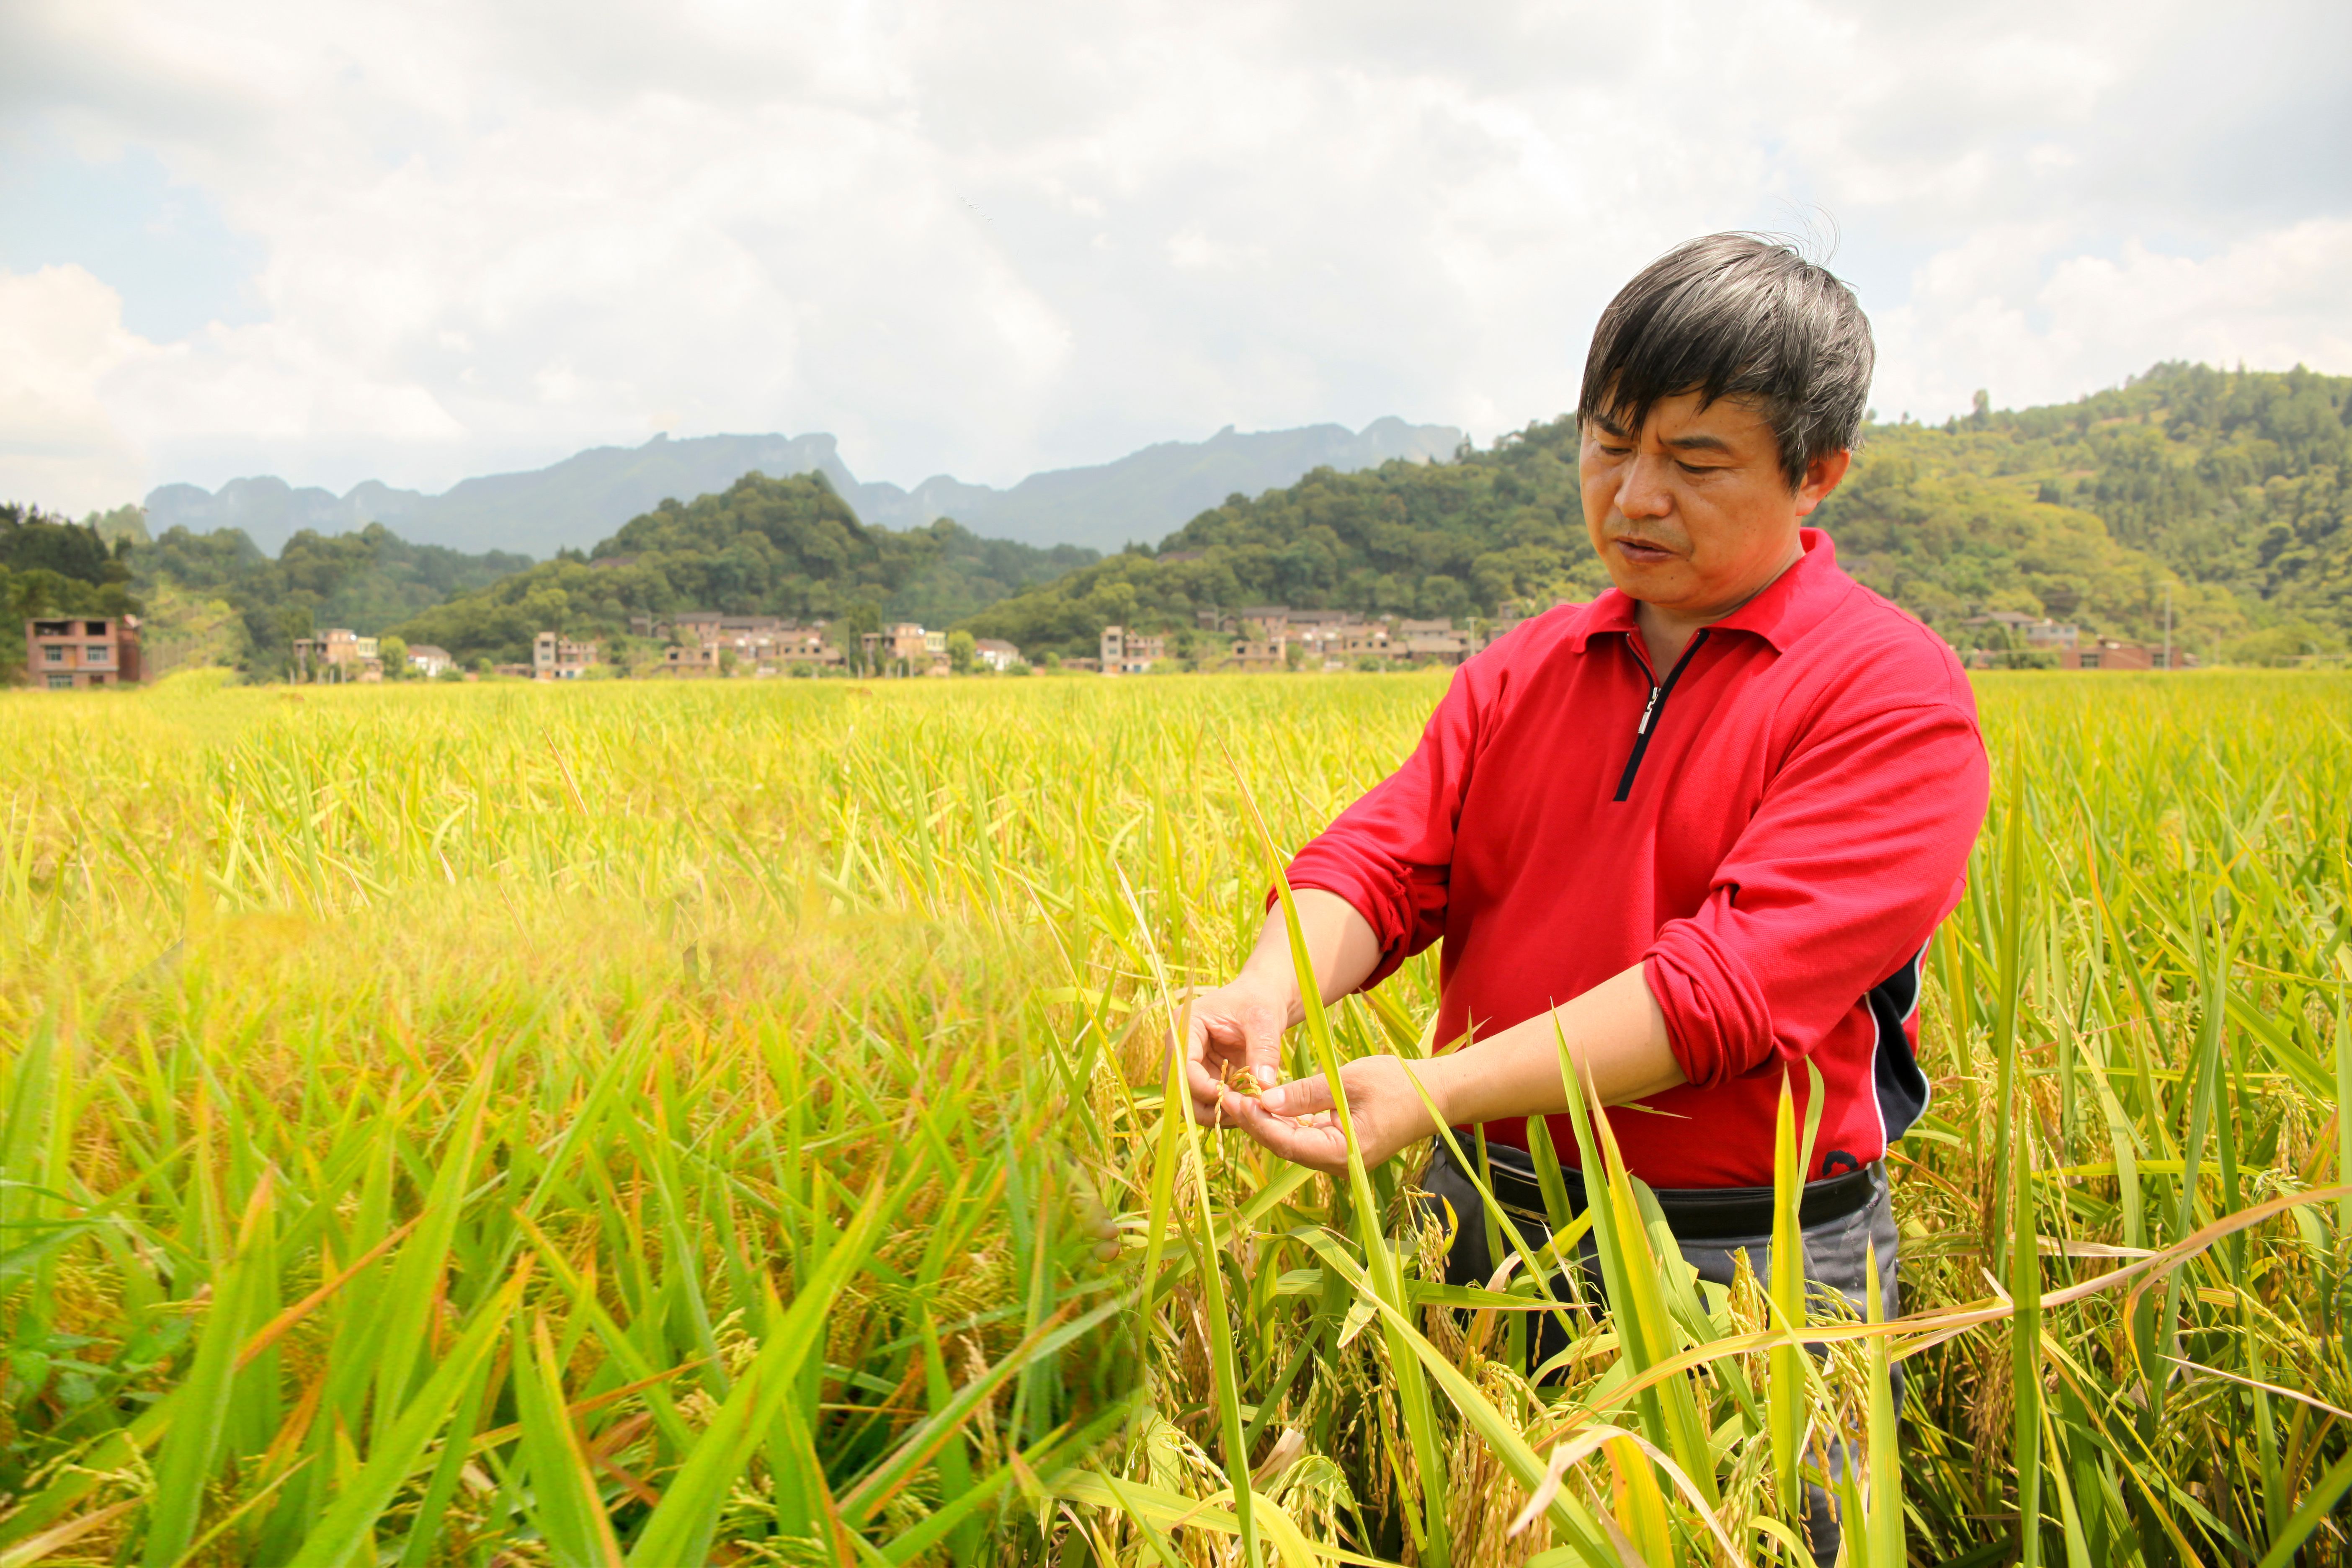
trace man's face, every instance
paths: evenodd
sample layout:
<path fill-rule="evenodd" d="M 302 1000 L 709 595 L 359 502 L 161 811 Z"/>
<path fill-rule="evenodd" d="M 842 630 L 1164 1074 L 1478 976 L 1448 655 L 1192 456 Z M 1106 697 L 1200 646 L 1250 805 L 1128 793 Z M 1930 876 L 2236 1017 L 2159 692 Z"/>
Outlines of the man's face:
<path fill-rule="evenodd" d="M 1850 455 L 1842 451 L 1815 461 L 1793 490 L 1780 465 L 1777 442 L 1768 423 L 1751 405 L 1728 397 L 1703 407 L 1694 392 L 1662 400 L 1652 407 L 1641 430 L 1628 430 L 1600 416 L 1585 419 L 1580 458 L 1583 509 L 1591 542 L 1621 591 L 1680 618 L 1704 620 L 1727 614 L 1777 577 L 1801 553 L 1798 528 L 1843 477 Z"/>

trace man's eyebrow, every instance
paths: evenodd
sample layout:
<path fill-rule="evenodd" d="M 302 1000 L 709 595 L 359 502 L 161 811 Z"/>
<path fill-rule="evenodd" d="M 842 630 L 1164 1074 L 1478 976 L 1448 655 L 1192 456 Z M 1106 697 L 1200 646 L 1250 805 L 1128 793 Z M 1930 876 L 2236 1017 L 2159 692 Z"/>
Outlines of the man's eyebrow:
<path fill-rule="evenodd" d="M 1716 436 L 1700 433 L 1686 436 L 1666 438 L 1663 444 L 1680 450 L 1706 450 L 1730 453 L 1732 448 L 1729 443 Z"/>
<path fill-rule="evenodd" d="M 1593 414 L 1591 421 L 1605 433 L 1613 437 L 1622 437 L 1629 434 L 1621 424 L 1608 416 L 1601 414 Z"/>

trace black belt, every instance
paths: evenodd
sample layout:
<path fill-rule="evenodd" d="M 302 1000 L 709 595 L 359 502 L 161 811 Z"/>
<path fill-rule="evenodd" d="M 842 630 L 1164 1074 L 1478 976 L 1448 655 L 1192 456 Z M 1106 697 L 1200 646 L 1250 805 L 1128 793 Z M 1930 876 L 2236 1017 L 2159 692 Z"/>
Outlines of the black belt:
<path fill-rule="evenodd" d="M 1769 1238 L 1773 1231 L 1774 1189 L 1767 1185 L 1691 1189 L 1652 1189 L 1668 1226 L 1679 1241 L 1706 1241 Z M 1487 1152 L 1491 1190 L 1498 1205 L 1516 1215 L 1549 1225 L 1532 1156 L 1517 1147 L 1489 1142 Z M 1799 1227 L 1805 1230 L 1851 1216 L 1866 1207 L 1874 1193 L 1874 1166 L 1865 1166 L 1804 1185 L 1800 1201 Z M 1580 1214 L 1587 1205 L 1582 1171 L 1563 1165 L 1560 1169 L 1572 1214 Z M 1440 1140 L 1433 1163 L 1458 1167 L 1451 1150 Z M 1475 1161 L 1475 1144 L 1465 1142 L 1465 1152 Z"/>

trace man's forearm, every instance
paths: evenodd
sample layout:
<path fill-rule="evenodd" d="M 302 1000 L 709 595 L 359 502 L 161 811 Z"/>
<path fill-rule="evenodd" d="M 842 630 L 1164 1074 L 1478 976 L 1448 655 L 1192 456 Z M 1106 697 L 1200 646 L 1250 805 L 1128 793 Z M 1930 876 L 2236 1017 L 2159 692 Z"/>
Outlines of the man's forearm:
<path fill-rule="evenodd" d="M 1381 956 L 1379 938 L 1364 917 L 1339 895 L 1310 888 L 1294 893 L 1301 930 L 1323 1002 L 1328 1004 L 1355 991 L 1377 966 Z M 1276 988 L 1288 999 L 1287 1026 L 1303 1021 L 1305 1015 L 1285 920 L 1278 905 L 1270 910 L 1252 952 L 1243 966 L 1242 977 Z"/>
<path fill-rule="evenodd" d="M 1570 1053 L 1606 1104 L 1619 1104 L 1645 1098 L 1687 1081 L 1672 1050 L 1663 1013 L 1649 990 L 1642 965 L 1637 963 L 1562 1005 L 1418 1067 L 1418 1075 L 1450 1125 L 1558 1113 L 1568 1108 L 1559 1059 L 1559 1037 L 1565 1036 Z"/>

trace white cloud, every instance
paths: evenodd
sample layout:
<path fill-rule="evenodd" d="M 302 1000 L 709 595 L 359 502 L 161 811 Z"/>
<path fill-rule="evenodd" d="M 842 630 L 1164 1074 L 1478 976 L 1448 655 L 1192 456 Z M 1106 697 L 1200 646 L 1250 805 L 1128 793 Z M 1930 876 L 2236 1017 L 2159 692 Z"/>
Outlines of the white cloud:
<path fill-rule="evenodd" d="M 1921 269 L 1909 304 L 1878 317 L 1882 367 L 1874 396 L 1888 417 L 1905 410 L 1938 415 L 1965 405 L 1976 386 L 1986 386 L 2004 407 L 2063 400 L 2169 358 L 2284 369 L 2298 362 L 2337 373 L 2352 371 L 2352 318 L 2342 285 L 2352 273 L 2352 220 L 2318 219 L 2246 237 L 2209 258 L 2168 255 L 2130 240 L 2113 256 L 2074 255 L 2043 265 L 2051 251 L 2032 234 L 1999 235 L 1939 256 Z"/>
<path fill-rule="evenodd" d="M 1391 0 L 1292 5 L 819 0 L 780 9 L 709 0 L 518 0 L 392 8 L 312 0 L 21 0 L 0 19 L 0 161 L 64 141 L 91 158 L 148 148 L 266 255 L 246 312 L 171 343 L 143 343 L 83 299 L 108 278 L 38 285 L 80 302 L 42 378 L 12 386 L 0 491 L 124 496 L 152 480 L 261 470 L 341 487 L 372 475 L 425 488 L 654 430 L 833 430 L 861 473 L 910 481 L 939 470 L 996 482 L 1176 436 L 1396 413 L 1495 432 L 1568 407 L 1591 318 L 1625 275 L 1679 237 L 1724 226 L 1792 226 L 1825 208 L 1882 333 L 1879 406 L 1940 417 L 1984 384 L 2002 402 L 2065 396 L 2179 354 L 2351 370 L 2352 307 L 2324 279 L 2343 276 L 2352 189 L 2326 158 L 2247 159 L 2241 148 L 2325 145 L 2341 98 L 2324 62 L 2352 46 L 2340 9 L 2310 4 L 2274 34 L 2186 5 L 2014 4 L 1954 12 L 1801 0 L 1703 11 L 1491 0 L 1443 10 Z"/>
<path fill-rule="evenodd" d="M 112 506 L 139 492 L 145 471 L 143 458 L 112 417 L 99 391 L 107 372 L 149 347 L 121 327 L 121 302 L 113 290 L 78 267 L 47 267 L 26 277 L 0 273 L 0 496 L 75 514 Z"/>

